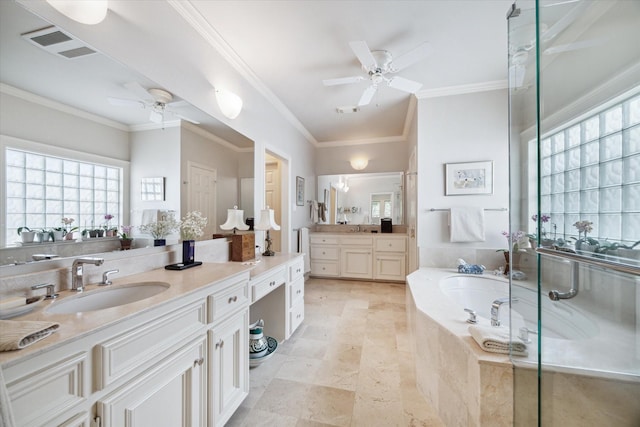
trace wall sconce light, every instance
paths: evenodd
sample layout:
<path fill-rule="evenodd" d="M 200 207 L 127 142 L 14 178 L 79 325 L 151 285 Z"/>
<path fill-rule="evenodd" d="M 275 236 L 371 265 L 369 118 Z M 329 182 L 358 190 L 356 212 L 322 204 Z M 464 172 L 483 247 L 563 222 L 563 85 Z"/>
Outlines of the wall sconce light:
<path fill-rule="evenodd" d="M 59 12 L 71 19 L 83 24 L 92 25 L 98 24 L 104 20 L 106 16 L 108 8 L 108 0 L 47 0 L 48 3 Z"/>
<path fill-rule="evenodd" d="M 221 89 L 215 88 L 215 94 L 218 105 L 221 111 L 226 117 L 230 119 L 234 119 L 240 114 L 243 104 L 242 99 L 237 95 L 231 92 Z"/>
<path fill-rule="evenodd" d="M 266 231 L 266 251 L 261 255 L 266 256 L 272 256 L 276 254 L 271 248 L 272 240 L 271 240 L 269 231 L 272 229 L 275 230 L 280 230 L 280 226 L 276 224 L 274 217 L 274 211 L 267 206 L 266 209 L 261 210 L 260 221 L 253 227 L 258 230 Z"/>
<path fill-rule="evenodd" d="M 355 158 L 357 159 L 352 159 L 350 162 L 352 168 L 356 170 L 362 170 L 366 168 L 368 164 L 368 159 L 364 158 Z"/>
<path fill-rule="evenodd" d="M 220 226 L 221 229 L 226 230 L 233 230 L 234 235 L 237 230 L 245 231 L 249 229 L 249 225 L 244 223 L 243 214 L 243 210 L 238 210 L 236 205 L 234 208 L 227 210 L 228 214 L 226 222 Z"/>

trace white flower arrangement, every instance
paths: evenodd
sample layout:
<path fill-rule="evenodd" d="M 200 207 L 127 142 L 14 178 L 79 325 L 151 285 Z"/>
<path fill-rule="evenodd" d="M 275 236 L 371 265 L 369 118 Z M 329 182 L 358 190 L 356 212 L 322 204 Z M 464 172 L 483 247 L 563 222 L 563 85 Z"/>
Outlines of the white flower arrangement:
<path fill-rule="evenodd" d="M 179 230 L 181 226 L 180 222 L 176 220 L 173 214 L 169 214 L 167 219 L 158 221 L 143 225 L 139 226 L 140 232 L 150 234 L 156 240 L 163 239 L 170 234 Z"/>
<path fill-rule="evenodd" d="M 180 227 L 183 240 L 194 240 L 199 237 L 203 235 L 205 226 L 207 225 L 207 218 L 202 216 L 202 214 L 198 211 L 193 211 L 188 213 L 182 220 Z"/>

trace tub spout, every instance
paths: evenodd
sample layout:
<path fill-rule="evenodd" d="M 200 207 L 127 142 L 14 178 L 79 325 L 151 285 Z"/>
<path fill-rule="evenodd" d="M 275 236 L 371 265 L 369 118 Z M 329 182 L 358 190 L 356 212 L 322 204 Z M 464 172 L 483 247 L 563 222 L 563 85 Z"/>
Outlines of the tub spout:
<path fill-rule="evenodd" d="M 508 296 L 503 298 L 499 298 L 493 301 L 491 309 L 491 326 L 497 327 L 501 325 L 499 314 L 500 307 L 504 304 L 510 302 L 508 301 L 517 302 L 519 299 L 515 298 L 510 299 Z"/>
<path fill-rule="evenodd" d="M 571 261 L 571 268 L 570 279 L 571 287 L 568 292 L 561 292 L 557 290 L 551 290 L 548 295 L 552 301 L 558 301 L 562 299 L 569 299 L 574 297 L 578 294 L 579 288 L 579 263 L 575 261 Z"/>

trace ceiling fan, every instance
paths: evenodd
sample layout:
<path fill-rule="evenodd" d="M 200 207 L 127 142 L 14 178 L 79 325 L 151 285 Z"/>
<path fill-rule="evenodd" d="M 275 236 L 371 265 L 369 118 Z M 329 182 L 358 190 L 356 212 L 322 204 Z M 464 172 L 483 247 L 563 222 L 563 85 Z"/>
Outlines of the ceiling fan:
<path fill-rule="evenodd" d="M 145 89 L 143 86 L 136 82 L 130 82 L 123 86 L 138 97 L 138 99 L 130 99 L 107 97 L 109 103 L 115 106 L 134 107 L 146 109 L 150 109 L 149 121 L 159 124 L 164 124 L 166 118 L 173 118 L 185 120 L 194 124 L 199 124 L 199 122 L 187 117 L 176 111 L 172 108 L 186 106 L 190 105 L 185 101 L 172 102 L 173 98 L 172 94 L 162 89 L 156 88 Z"/>
<path fill-rule="evenodd" d="M 423 59 L 427 56 L 430 51 L 430 44 L 426 41 L 405 54 L 394 59 L 391 53 L 385 50 L 371 50 L 365 41 L 351 41 L 349 45 L 360 62 L 367 76 L 355 76 L 322 80 L 325 86 L 329 86 L 356 83 L 369 79 L 371 84 L 363 93 L 357 105 L 360 106 L 368 105 L 371 101 L 377 90 L 379 85 L 384 84 L 390 87 L 409 93 L 416 93 L 422 86 L 422 84 L 414 81 L 397 76 L 388 77 L 387 74 L 394 74 Z"/>

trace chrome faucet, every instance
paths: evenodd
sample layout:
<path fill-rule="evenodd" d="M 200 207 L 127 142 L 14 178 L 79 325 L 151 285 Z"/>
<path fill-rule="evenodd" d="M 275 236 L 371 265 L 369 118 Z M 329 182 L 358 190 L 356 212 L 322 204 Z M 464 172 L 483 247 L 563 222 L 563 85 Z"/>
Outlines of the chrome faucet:
<path fill-rule="evenodd" d="M 499 311 L 501 306 L 506 303 L 510 301 L 514 302 L 518 301 L 518 298 L 514 298 L 510 299 L 509 297 L 502 297 L 504 298 L 499 298 L 493 301 L 491 308 L 491 326 L 497 327 L 500 326 Z"/>
<path fill-rule="evenodd" d="M 104 260 L 103 258 L 89 257 L 82 257 L 74 260 L 72 266 L 72 285 L 71 289 L 78 292 L 82 292 L 84 288 L 83 279 L 83 264 L 88 263 L 98 266 L 103 264 Z"/>
<path fill-rule="evenodd" d="M 570 261 L 571 265 L 570 279 L 571 289 L 567 292 L 561 292 L 557 290 L 551 290 L 548 295 L 550 299 L 554 301 L 558 301 L 561 299 L 569 299 L 574 297 L 578 294 L 579 288 L 579 263 L 576 261 Z"/>

